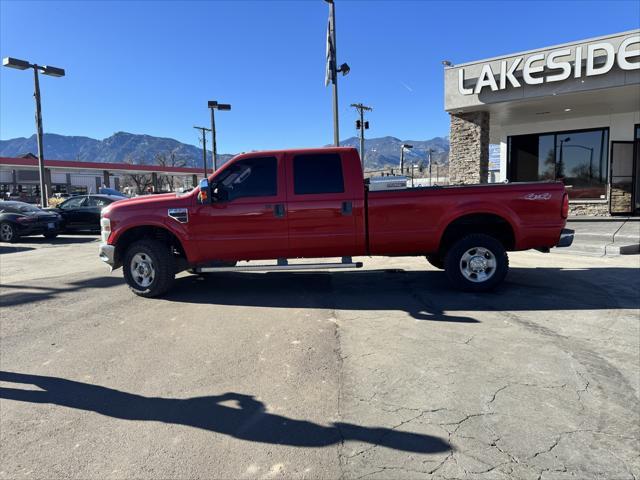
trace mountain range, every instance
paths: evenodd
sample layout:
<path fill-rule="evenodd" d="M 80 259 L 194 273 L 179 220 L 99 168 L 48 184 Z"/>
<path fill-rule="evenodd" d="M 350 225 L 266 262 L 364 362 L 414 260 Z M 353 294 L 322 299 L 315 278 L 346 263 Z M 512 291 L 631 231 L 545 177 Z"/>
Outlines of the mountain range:
<path fill-rule="evenodd" d="M 123 132 L 118 132 L 102 140 L 79 136 L 68 136 L 50 133 L 44 135 L 44 151 L 47 159 L 113 163 L 126 162 L 141 164 L 156 164 L 156 154 L 175 155 L 175 160 L 189 167 L 199 168 L 202 163 L 202 152 L 201 148 L 169 138 Z M 403 140 L 393 137 L 388 136 L 365 140 L 366 162 L 366 170 L 373 170 L 400 165 L 400 145 L 411 144 L 414 148 L 405 150 L 405 162 L 418 164 L 427 160 L 429 148 L 432 150 L 432 161 L 445 165 L 448 161 L 449 143 L 447 137 L 436 137 L 430 140 L 421 141 Z M 0 141 L 0 157 L 20 157 L 29 153 L 37 154 L 36 135 L 26 138 L 22 137 Z M 359 139 L 355 136 L 340 142 L 341 146 L 359 147 Z M 220 165 L 234 156 L 230 154 L 217 154 Z"/>

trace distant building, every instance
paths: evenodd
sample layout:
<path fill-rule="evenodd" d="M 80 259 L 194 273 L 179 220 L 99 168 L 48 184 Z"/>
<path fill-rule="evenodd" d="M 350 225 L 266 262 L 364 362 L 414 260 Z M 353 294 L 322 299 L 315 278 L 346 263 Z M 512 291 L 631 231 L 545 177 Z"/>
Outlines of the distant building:
<path fill-rule="evenodd" d="M 564 182 L 569 193 L 571 213 L 593 215 L 640 214 L 640 29 L 596 38 L 446 67 L 444 72 L 445 110 L 450 113 L 450 175 L 452 183 L 475 183 L 488 181 L 492 171 L 496 181 L 522 181 L 559 180 Z M 499 145 L 499 170 L 495 169 L 495 156 L 489 144 Z"/>
<path fill-rule="evenodd" d="M 45 176 L 49 196 L 59 193 L 80 194 L 95 193 L 103 186 L 121 190 L 125 182 L 133 176 L 138 179 L 143 176 L 157 192 L 166 184 L 165 177 L 177 177 L 188 186 L 196 186 L 199 177 L 203 174 L 201 169 L 182 167 L 165 167 L 154 165 L 135 165 L 120 163 L 107 163 L 58 160 L 45 160 Z M 18 158 L 0 158 L 0 195 L 5 199 L 7 195 L 27 201 L 37 201 L 39 196 L 39 175 L 37 158 L 32 155 Z"/>

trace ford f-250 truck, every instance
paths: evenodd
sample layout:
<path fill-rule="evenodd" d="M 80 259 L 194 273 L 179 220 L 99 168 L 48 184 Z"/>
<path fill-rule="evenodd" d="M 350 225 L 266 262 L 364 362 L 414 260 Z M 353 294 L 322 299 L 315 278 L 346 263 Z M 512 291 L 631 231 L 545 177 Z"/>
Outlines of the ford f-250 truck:
<path fill-rule="evenodd" d="M 125 280 L 135 294 L 146 297 L 160 296 L 170 289 L 176 273 L 185 270 L 195 273 L 258 270 L 291 270 L 327 268 L 356 268 L 363 264 L 351 261 L 352 256 L 425 256 L 432 265 L 444 270 L 454 287 L 469 291 L 487 291 L 503 281 L 508 269 L 507 251 L 534 249 L 546 251 L 555 246 L 569 246 L 574 232 L 564 229 L 568 212 L 568 198 L 563 184 L 558 182 L 440 186 L 379 191 L 372 191 L 365 182 L 357 149 L 340 147 L 259 152 L 238 155 L 189 193 L 154 195 L 117 202 L 102 210 L 100 258 L 114 269 L 123 266 Z M 332 263 L 288 263 L 293 259 L 315 259 L 341 257 L 343 261 Z M 274 265 L 238 262 L 267 259 L 278 260 Z"/>

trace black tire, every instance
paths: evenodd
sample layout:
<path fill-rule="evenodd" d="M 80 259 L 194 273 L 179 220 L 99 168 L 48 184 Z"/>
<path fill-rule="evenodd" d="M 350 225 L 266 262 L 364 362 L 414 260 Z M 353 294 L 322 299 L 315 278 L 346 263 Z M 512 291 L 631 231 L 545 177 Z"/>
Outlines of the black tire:
<path fill-rule="evenodd" d="M 125 280 L 132 292 L 140 296 L 148 298 L 161 296 L 171 288 L 175 278 L 175 260 L 169 246 L 159 241 L 151 239 L 143 239 L 132 244 L 127 250 L 124 257 L 123 270 Z M 136 271 L 141 272 L 140 275 L 135 275 L 131 268 L 138 264 Z"/>
<path fill-rule="evenodd" d="M 47 239 L 54 239 L 58 236 L 58 232 L 48 232 L 43 234 L 43 236 Z"/>
<path fill-rule="evenodd" d="M 0 241 L 8 243 L 13 243 L 18 237 L 16 229 L 10 222 L 2 222 L 0 225 Z"/>
<path fill-rule="evenodd" d="M 444 263 L 444 259 L 439 255 L 427 255 L 426 258 L 429 263 L 436 268 L 442 270 L 444 270 L 445 266 Z"/>
<path fill-rule="evenodd" d="M 507 252 L 501 242 L 494 237 L 484 234 L 470 234 L 457 241 L 447 252 L 444 263 L 446 274 L 453 286 L 458 289 L 471 292 L 483 292 L 492 290 L 503 281 L 508 271 L 509 263 Z M 470 261 L 476 261 L 478 265 L 476 270 Z M 468 263 L 465 259 L 471 259 Z"/>

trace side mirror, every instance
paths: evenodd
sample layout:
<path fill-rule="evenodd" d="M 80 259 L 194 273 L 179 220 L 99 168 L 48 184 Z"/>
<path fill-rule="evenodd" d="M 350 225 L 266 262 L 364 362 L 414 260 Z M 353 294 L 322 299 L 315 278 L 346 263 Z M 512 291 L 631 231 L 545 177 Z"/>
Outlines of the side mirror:
<path fill-rule="evenodd" d="M 199 185 L 200 191 L 198 194 L 198 201 L 202 204 L 210 204 L 211 202 L 210 189 L 208 181 L 209 179 L 205 178 L 200 181 Z"/>

